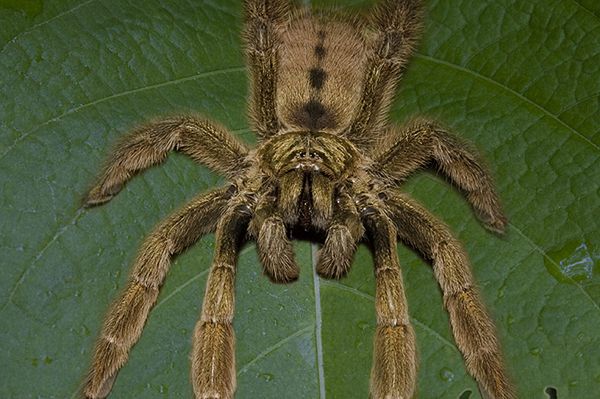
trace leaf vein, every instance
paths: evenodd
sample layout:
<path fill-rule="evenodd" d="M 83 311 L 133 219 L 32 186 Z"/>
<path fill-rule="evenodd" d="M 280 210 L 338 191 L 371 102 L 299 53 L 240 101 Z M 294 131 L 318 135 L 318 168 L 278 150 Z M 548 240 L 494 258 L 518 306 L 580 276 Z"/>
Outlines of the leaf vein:
<path fill-rule="evenodd" d="M 595 12 L 582 4 L 577 0 L 572 0 L 575 4 L 588 13 L 592 16 L 596 18 L 596 19 L 600 19 L 600 16 Z"/>
<path fill-rule="evenodd" d="M 374 302 L 375 298 L 371 295 L 350 286 L 348 286 L 339 282 L 326 280 L 327 281 L 322 281 L 324 285 L 339 289 L 353 294 L 364 299 Z M 457 347 L 451 342 L 445 338 L 440 334 L 427 325 L 416 318 L 411 316 L 411 321 L 416 325 L 426 331 L 447 346 L 453 349 L 457 352 L 459 352 Z"/>
<path fill-rule="evenodd" d="M 75 225 L 81 217 L 84 212 L 84 208 L 79 208 L 72 219 L 66 224 L 57 229 L 53 235 L 39 251 L 35 257 L 23 271 L 16 282 L 13 286 L 5 303 L 0 308 L 0 312 L 4 310 L 9 303 L 13 303 L 12 301 L 16 292 L 34 266 L 42 257 L 46 250 L 64 234 L 69 227 Z"/>
<path fill-rule="evenodd" d="M 1 55 L 9 44 L 13 43 L 21 37 L 32 32 L 37 29 L 54 21 L 79 9 L 96 0 L 89 0 L 85 2 L 80 4 L 79 4 L 52 17 L 46 20 L 31 26 L 31 27 L 20 32 L 7 41 L 4 45 L 0 51 Z"/>
<path fill-rule="evenodd" d="M 199 279 L 210 272 L 210 266 L 204 270 L 200 272 L 193 276 L 177 287 L 165 297 L 162 299 L 155 305 L 153 310 L 155 310 L 170 300 L 177 295 L 183 290 L 188 287 L 191 283 Z M 240 251 L 239 256 L 241 256 L 249 251 L 252 247 L 250 246 Z"/>
<path fill-rule="evenodd" d="M 510 226 L 535 250 L 540 253 L 543 257 L 549 261 L 558 268 L 560 267 L 552 258 L 547 255 L 547 253 L 522 231 L 513 224 L 509 223 Z M 596 301 L 592 297 L 579 282 L 576 281 L 567 275 L 563 275 L 573 283 L 592 304 L 596 309 L 596 310 L 600 311 L 600 304 Z"/>
<path fill-rule="evenodd" d="M 0 156 L 0 160 L 2 159 L 17 146 L 17 145 L 39 129 L 52 123 L 58 121 L 67 116 L 77 113 L 83 109 L 91 107 L 107 101 L 133 94 L 164 87 L 185 82 L 217 75 L 230 73 L 241 72 L 245 71 L 245 67 L 230 67 L 196 74 L 186 77 L 171 80 L 124 91 L 94 100 L 69 109 L 60 114 L 41 123 L 16 138 L 13 142 Z"/>
<path fill-rule="evenodd" d="M 318 258 L 318 245 L 313 243 L 311 246 L 311 258 L 313 266 L 313 279 L 315 302 L 315 332 L 317 355 L 317 364 L 319 381 L 320 395 L 320 399 L 324 399 L 326 398 L 324 365 L 322 335 L 322 312 L 320 298 L 320 279 L 316 272 L 315 266 Z"/>
<path fill-rule="evenodd" d="M 280 348 L 290 341 L 299 336 L 312 330 L 316 325 L 310 324 L 278 341 L 264 350 L 258 354 L 252 359 L 246 363 L 243 367 L 240 368 L 237 374 L 238 376 L 247 372 L 250 367 L 261 359 Z"/>
<path fill-rule="evenodd" d="M 504 90 L 537 109 L 563 127 L 570 131 L 596 150 L 600 152 L 600 147 L 593 142 L 587 137 L 552 113 L 541 105 L 524 96 L 524 95 L 518 92 L 502 83 L 468 68 L 443 60 L 422 54 L 416 54 L 415 58 L 434 63 L 458 70 L 491 84 Z"/>

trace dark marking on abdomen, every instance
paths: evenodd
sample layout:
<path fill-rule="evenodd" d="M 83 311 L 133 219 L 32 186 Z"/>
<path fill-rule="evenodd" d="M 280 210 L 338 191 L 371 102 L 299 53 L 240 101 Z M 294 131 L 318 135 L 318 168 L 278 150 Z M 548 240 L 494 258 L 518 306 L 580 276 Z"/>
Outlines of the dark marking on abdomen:
<path fill-rule="evenodd" d="M 315 57 L 316 55 L 317 59 L 317 60 L 322 61 L 324 58 L 326 54 L 326 50 L 324 46 L 320 43 L 314 48 Z"/>
<path fill-rule="evenodd" d="M 300 103 L 296 105 L 297 108 L 293 111 L 292 118 L 294 123 L 311 131 L 318 131 L 329 128 L 335 128 L 337 125 L 334 114 L 322 103 L 321 96 L 321 92 L 326 82 L 328 75 L 322 66 L 322 62 L 327 52 L 325 45 L 325 40 L 326 34 L 325 30 L 321 29 L 317 31 L 317 41 L 314 48 L 314 54 L 316 58 L 314 66 L 308 70 L 308 77 L 311 90 L 310 97 L 306 103 Z"/>
<path fill-rule="evenodd" d="M 299 106 L 297 110 L 294 113 L 293 117 L 296 124 L 303 126 L 313 131 L 317 131 L 326 128 L 332 128 L 336 126 L 336 123 L 331 113 L 319 100 L 312 99 L 303 105 Z"/>
<path fill-rule="evenodd" d="M 324 41 L 326 36 L 326 32 L 323 30 L 319 30 L 317 33 L 318 39 L 319 39 L 314 49 L 314 53 L 319 63 L 323 60 L 327 52 L 327 51 L 324 45 Z"/>
<path fill-rule="evenodd" d="M 327 77 L 327 73 L 321 67 L 317 67 L 315 68 L 311 68 L 309 72 L 309 78 L 311 87 L 316 88 L 314 89 L 320 90 L 324 85 L 325 81 Z"/>

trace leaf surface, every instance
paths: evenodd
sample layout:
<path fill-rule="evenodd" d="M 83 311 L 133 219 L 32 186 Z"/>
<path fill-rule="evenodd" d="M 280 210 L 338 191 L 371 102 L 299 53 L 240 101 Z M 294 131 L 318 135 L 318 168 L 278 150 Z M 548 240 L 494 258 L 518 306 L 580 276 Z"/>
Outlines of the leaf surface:
<path fill-rule="evenodd" d="M 143 121 L 173 113 L 200 112 L 226 125 L 243 140 L 254 142 L 246 118 L 247 81 L 240 44 L 241 5 L 236 1 L 149 0 L 144 2 L 95 0 L 0 2 L 0 265 L 3 277 L 0 281 L 0 363 L 4 365 L 0 385 L 0 398 L 76 398 L 105 311 L 123 286 L 138 246 L 156 223 L 198 193 L 224 183 L 223 179 L 179 154 L 132 180 L 122 193 L 105 206 L 83 211 L 79 205 L 116 138 Z M 546 387 L 554 387 L 558 398 L 592 398 L 600 389 L 599 163 L 600 137 L 600 5 L 591 0 L 429 0 L 424 38 L 399 89 L 390 119 L 399 124 L 417 114 L 438 119 L 479 148 L 493 172 L 511 224 L 504 239 L 485 233 L 460 195 L 442 179 L 430 174 L 418 174 L 404 188 L 450 226 L 469 252 L 477 281 L 496 323 L 507 361 L 522 398 L 547 398 Z M 315 279 L 312 274 L 313 248 L 309 243 L 296 243 L 296 256 L 303 269 L 299 283 L 274 286 L 263 276 L 252 244 L 240 254 L 236 313 L 238 398 L 367 398 L 372 351 L 374 282 L 369 253 L 361 247 L 349 277 L 338 282 Z M 211 234 L 176 259 L 141 338 L 115 383 L 111 398 L 151 398 L 190 397 L 189 360 L 192 330 L 198 316 L 215 241 Z M 451 336 L 439 291 L 429 266 L 407 248 L 398 249 L 420 353 L 419 398 L 480 398 Z M 362 10 L 372 2 L 352 0 L 341 7 Z M 315 6 L 330 6 L 334 1 L 314 1 Z"/>

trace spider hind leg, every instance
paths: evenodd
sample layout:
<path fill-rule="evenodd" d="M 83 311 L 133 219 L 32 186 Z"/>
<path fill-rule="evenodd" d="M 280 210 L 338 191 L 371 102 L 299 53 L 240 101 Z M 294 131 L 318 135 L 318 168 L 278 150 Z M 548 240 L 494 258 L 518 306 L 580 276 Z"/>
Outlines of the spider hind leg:
<path fill-rule="evenodd" d="M 417 358 L 415 336 L 409 317 L 400 268 L 396 251 L 396 232 L 392 222 L 382 211 L 372 207 L 368 207 L 362 216 L 373 251 L 376 282 L 376 293 L 375 304 L 377 320 L 377 326 L 374 338 L 374 353 L 370 389 L 372 399 L 403 398 L 412 398 L 416 388 Z"/>
<path fill-rule="evenodd" d="M 446 226 L 405 195 L 395 194 L 387 202 L 400 239 L 414 247 L 427 258 L 432 260 L 434 273 L 443 292 L 444 304 L 450 316 L 450 322 L 455 340 L 465 359 L 468 371 L 477 381 L 483 396 L 488 399 L 512 399 L 516 397 L 504 367 L 499 343 L 494 326 L 477 291 L 466 254 L 459 243 L 452 235 Z"/>
<path fill-rule="evenodd" d="M 90 369 L 83 392 L 86 398 L 102 398 L 106 397 L 119 370 L 127 360 L 129 351 L 139 338 L 150 310 L 155 302 L 161 285 L 170 266 L 170 258 L 198 240 L 202 235 L 214 230 L 218 219 L 226 205 L 228 196 L 227 188 L 200 195 L 184 208 L 176 212 L 156 228 L 145 241 L 140 251 L 127 286 L 106 316 L 100 338 L 96 345 Z"/>
<path fill-rule="evenodd" d="M 196 326 L 193 339 L 191 376 L 194 392 L 197 398 L 207 398 L 232 399 L 236 386 L 234 335 L 232 324 L 234 309 L 234 284 L 238 249 L 244 237 L 250 217 L 245 204 L 234 204 L 222 217 L 216 229 L 216 245 L 214 257 L 207 283 L 202 310 L 201 317 Z"/>

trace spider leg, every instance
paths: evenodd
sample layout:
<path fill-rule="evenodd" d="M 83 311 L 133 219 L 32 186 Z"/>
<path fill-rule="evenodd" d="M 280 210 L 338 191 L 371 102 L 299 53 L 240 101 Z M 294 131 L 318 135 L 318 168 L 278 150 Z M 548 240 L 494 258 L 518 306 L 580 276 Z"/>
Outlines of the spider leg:
<path fill-rule="evenodd" d="M 393 134 L 393 141 L 382 145 L 380 153 L 375 156 L 376 168 L 399 182 L 405 180 L 411 173 L 432 161 L 436 162 L 440 169 L 457 186 L 465 193 L 467 199 L 479 217 L 488 229 L 499 232 L 503 232 L 508 221 L 504 215 L 490 175 L 476 155 L 464 143 L 434 122 L 420 120 L 412 122 L 401 134 Z"/>
<path fill-rule="evenodd" d="M 126 182 L 136 173 L 163 161 L 171 150 L 178 150 L 188 155 L 195 160 L 228 177 L 232 178 L 239 174 L 244 166 L 243 160 L 248 152 L 244 145 L 235 139 L 226 129 L 207 120 L 186 116 L 165 119 L 139 127 L 131 133 L 125 136 L 117 146 L 105 167 L 96 184 L 90 191 L 85 201 L 88 206 L 107 202 L 120 191 Z"/>
<path fill-rule="evenodd" d="M 370 390 L 372 399 L 388 399 L 413 398 L 416 382 L 417 357 L 414 331 L 410 323 L 400 268 L 396 251 L 397 245 L 396 230 L 391 220 L 376 207 L 367 207 L 362 212 L 362 219 L 374 252 L 374 261 L 376 281 L 376 297 L 375 301 L 377 324 L 374 340 L 374 357 L 372 369 Z"/>
<path fill-rule="evenodd" d="M 263 266 L 264 273 L 275 283 L 288 283 L 298 279 L 300 270 L 295 262 L 292 243 L 288 240 L 286 227 L 280 213 L 276 207 L 276 198 L 265 195 L 259 201 L 256 207 L 250 230 L 252 235 L 256 238 L 257 246 L 257 250 Z"/>
<path fill-rule="evenodd" d="M 254 128 L 263 139 L 276 134 L 279 129 L 279 120 L 276 113 L 276 87 L 278 60 L 278 48 L 281 42 L 278 34 L 283 28 L 288 19 L 289 11 L 288 0 L 245 0 L 244 5 L 246 17 L 243 38 L 245 42 L 247 61 L 250 70 L 251 78 L 250 113 Z"/>
<path fill-rule="evenodd" d="M 191 376 L 194 392 L 197 398 L 232 399 L 236 384 L 234 340 L 234 333 L 232 325 L 234 306 L 234 285 L 237 253 L 241 242 L 245 235 L 250 215 L 248 206 L 241 202 L 230 207 L 222 217 L 218 224 L 216 231 L 216 247 L 212 265 L 206 288 L 202 310 L 201 317 L 195 328 L 193 340 Z"/>
<path fill-rule="evenodd" d="M 214 230 L 218 220 L 227 203 L 227 199 L 230 195 L 228 189 L 220 189 L 197 197 L 158 226 L 145 241 L 136 260 L 128 283 L 120 297 L 115 301 L 104 322 L 100 338 L 95 347 L 92 363 L 84 388 L 85 398 L 105 398 L 109 393 L 117 373 L 127 360 L 130 348 L 136 343 L 140 336 L 149 312 L 158 295 L 160 287 L 170 266 L 170 257 L 180 252 L 195 242 L 203 235 Z"/>
<path fill-rule="evenodd" d="M 443 292 L 445 306 L 449 312 L 451 325 L 456 342 L 465 359 L 468 371 L 476 378 L 483 396 L 487 399 L 515 399 L 515 395 L 504 368 L 500 348 L 493 323 L 488 315 L 476 289 L 467 256 L 459 243 L 452 235 L 447 227 L 428 212 L 405 195 L 396 194 L 386 202 L 391 211 L 391 217 L 396 225 L 400 239 L 415 248 L 427 258 L 432 259 L 434 273 Z"/>
<path fill-rule="evenodd" d="M 353 200 L 348 193 L 341 193 L 338 197 L 335 205 L 335 209 L 333 213 L 333 219 L 327 231 L 327 235 L 323 246 L 320 251 L 316 269 L 317 273 L 324 278 L 332 278 L 339 279 L 347 274 L 351 265 L 352 259 L 356 250 L 356 243 L 360 240 L 364 233 L 364 229 L 359 217 L 359 215 Z"/>
<path fill-rule="evenodd" d="M 362 90 L 360 107 L 346 135 L 351 141 L 365 149 L 376 143 L 384 127 L 397 80 L 404 70 L 418 38 L 421 24 L 421 0 L 386 0 L 377 5 L 371 19 L 371 25 L 375 31 L 375 35 L 371 45 L 371 54 L 368 61 Z"/>

